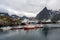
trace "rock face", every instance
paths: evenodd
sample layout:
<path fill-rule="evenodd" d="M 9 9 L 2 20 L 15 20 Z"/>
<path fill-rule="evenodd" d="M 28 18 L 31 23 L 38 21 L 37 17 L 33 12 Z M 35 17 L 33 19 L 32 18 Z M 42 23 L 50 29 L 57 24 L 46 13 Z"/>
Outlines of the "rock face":
<path fill-rule="evenodd" d="M 55 11 L 57 10 L 53 11 L 55 10 L 48 10 L 46 7 L 40 12 L 39 13 L 36 17 L 36 19 L 41 20 L 46 20 L 50 19 L 52 22 L 56 22 L 56 21 L 60 20 L 60 11 Z"/>
<path fill-rule="evenodd" d="M 49 11 L 46 7 L 40 12 L 39 13 L 36 17 L 36 19 L 40 20 L 44 20 L 45 18 L 45 20 L 49 19 L 50 16 Z"/>
<path fill-rule="evenodd" d="M 56 21 L 60 20 L 60 12 L 59 11 L 55 11 L 54 14 L 52 13 L 53 14 L 51 20 L 52 21 Z"/>
<path fill-rule="evenodd" d="M 21 17 L 24 19 L 28 19 L 28 17 L 26 16 Z"/>

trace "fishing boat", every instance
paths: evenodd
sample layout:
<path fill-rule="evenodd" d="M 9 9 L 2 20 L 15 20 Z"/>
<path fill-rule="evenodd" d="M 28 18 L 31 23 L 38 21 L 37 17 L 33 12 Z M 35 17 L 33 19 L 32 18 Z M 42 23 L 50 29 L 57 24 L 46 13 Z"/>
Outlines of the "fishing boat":
<path fill-rule="evenodd" d="M 2 29 L 4 31 L 10 30 L 12 27 L 8 27 L 10 26 L 6 27 L 1 27 L 0 29 Z"/>
<path fill-rule="evenodd" d="M 43 28 L 45 26 L 42 24 L 38 24 L 34 25 L 28 25 L 24 26 L 25 31 L 26 30 L 35 29 L 39 28 Z"/>
<path fill-rule="evenodd" d="M 23 29 L 23 26 L 15 26 L 14 28 L 13 26 L 11 30 L 14 30 Z"/>

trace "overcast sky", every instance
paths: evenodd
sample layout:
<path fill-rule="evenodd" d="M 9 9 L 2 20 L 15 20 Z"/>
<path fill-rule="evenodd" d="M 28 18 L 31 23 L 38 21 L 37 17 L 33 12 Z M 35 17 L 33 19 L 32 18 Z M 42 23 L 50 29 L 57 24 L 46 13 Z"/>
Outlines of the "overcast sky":
<path fill-rule="evenodd" d="M 45 6 L 49 9 L 56 10 L 60 9 L 60 0 L 0 0 L 0 12 L 2 8 L 2 10 L 6 9 L 11 13 L 9 14 L 14 14 L 14 13 L 18 15 L 25 15 L 29 17 L 32 16 L 36 16 L 38 12 L 39 13 Z"/>

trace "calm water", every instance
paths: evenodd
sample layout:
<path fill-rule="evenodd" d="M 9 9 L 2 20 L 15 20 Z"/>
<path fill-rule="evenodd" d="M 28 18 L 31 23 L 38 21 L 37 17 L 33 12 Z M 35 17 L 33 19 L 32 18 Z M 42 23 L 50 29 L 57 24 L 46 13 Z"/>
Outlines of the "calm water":
<path fill-rule="evenodd" d="M 38 29 L 30 30 L 17 30 L 11 31 L 13 30 L 8 31 L 0 32 L 0 40 L 60 40 L 60 29 L 56 28 L 58 29 L 49 29 L 47 34 L 46 36 L 42 30 L 42 28 Z"/>

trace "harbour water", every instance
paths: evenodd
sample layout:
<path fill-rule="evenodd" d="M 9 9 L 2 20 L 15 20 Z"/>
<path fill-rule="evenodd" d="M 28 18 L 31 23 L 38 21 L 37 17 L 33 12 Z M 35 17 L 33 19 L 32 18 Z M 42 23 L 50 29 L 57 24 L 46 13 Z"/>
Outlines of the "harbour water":
<path fill-rule="evenodd" d="M 46 35 L 45 34 L 42 30 L 44 29 L 42 28 L 38 28 L 40 29 L 27 30 L 22 30 L 24 29 L 20 30 L 12 30 L 0 32 L 0 40 L 60 40 L 60 28 L 50 29 L 48 31 Z M 60 25 L 60 24 L 59 23 L 59 25 Z M 48 26 L 49 26 L 49 25 L 48 24 Z"/>

